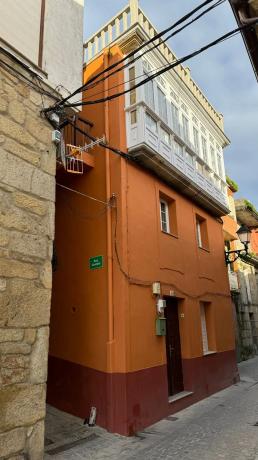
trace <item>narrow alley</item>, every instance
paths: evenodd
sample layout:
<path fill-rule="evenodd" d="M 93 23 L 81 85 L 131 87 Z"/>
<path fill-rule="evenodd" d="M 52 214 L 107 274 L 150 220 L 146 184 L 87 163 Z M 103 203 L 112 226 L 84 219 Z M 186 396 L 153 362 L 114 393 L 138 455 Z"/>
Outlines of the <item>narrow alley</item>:
<path fill-rule="evenodd" d="M 241 378 L 240 382 L 174 415 L 170 416 L 133 437 L 129 438 L 110 434 L 99 428 L 84 428 L 82 420 L 50 410 L 47 437 L 47 443 L 45 459 L 94 460 L 110 459 L 115 460 L 168 460 L 172 459 L 181 460 L 258 460 L 258 356 L 240 364 L 239 368 Z M 54 443 L 49 439 L 62 424 L 63 432 L 63 441 L 59 432 L 59 442 Z"/>

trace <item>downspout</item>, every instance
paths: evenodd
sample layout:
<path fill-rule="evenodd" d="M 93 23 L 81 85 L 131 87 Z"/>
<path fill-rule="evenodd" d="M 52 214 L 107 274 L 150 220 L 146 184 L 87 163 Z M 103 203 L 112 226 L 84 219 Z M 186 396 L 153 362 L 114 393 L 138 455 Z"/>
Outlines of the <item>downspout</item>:
<path fill-rule="evenodd" d="M 112 354 L 113 350 L 112 348 L 114 341 L 114 320 L 113 297 L 113 264 L 112 241 L 112 223 L 111 208 L 108 208 L 106 216 L 106 223 L 107 229 L 106 233 L 107 255 L 107 297 L 108 319 L 107 355 L 107 424 L 109 428 L 113 427 L 113 420 L 114 416 L 113 409 L 113 380 L 112 376 L 113 370 L 113 358 Z M 111 188 L 110 157 L 110 153 L 108 149 L 105 149 L 105 164 L 106 192 L 106 196 L 107 202 L 111 197 Z M 110 135 L 109 126 L 109 103 L 107 100 L 104 104 L 104 113 L 105 135 L 108 144 Z M 109 93 L 109 79 L 104 79 L 104 98 L 108 97 Z M 104 68 L 107 68 L 109 64 L 109 55 L 107 51 L 104 55 Z"/>

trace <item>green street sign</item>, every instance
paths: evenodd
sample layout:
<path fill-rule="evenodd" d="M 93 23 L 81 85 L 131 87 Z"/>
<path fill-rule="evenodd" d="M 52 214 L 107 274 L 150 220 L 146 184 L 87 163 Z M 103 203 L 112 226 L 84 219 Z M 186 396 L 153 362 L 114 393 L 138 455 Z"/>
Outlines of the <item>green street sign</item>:
<path fill-rule="evenodd" d="M 103 268 L 103 256 L 94 256 L 96 257 L 91 257 L 89 260 L 89 266 L 90 270 L 94 270 Z"/>

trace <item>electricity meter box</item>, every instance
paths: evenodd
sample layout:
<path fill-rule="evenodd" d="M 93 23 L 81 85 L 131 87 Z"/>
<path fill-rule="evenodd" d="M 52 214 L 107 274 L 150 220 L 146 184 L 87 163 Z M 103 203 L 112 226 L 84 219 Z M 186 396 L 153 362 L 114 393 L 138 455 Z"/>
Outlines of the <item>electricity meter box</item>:
<path fill-rule="evenodd" d="M 166 334 L 166 318 L 157 318 L 156 321 L 156 335 L 159 336 L 165 336 Z"/>

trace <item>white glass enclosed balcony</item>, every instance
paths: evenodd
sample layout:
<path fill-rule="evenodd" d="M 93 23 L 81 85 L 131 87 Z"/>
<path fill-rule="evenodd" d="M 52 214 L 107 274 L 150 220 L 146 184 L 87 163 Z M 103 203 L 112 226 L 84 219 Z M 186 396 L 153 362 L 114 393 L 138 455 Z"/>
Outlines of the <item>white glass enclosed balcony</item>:
<path fill-rule="evenodd" d="M 179 189 L 209 210 L 215 215 L 223 215 L 228 213 L 227 188 L 226 184 L 222 149 L 206 127 L 198 119 L 181 99 L 175 100 L 169 95 L 173 90 L 163 78 L 162 81 L 153 81 L 128 94 L 126 100 L 126 117 L 128 150 L 140 163 L 145 165 L 164 180 Z M 130 69 L 128 74 L 130 82 L 134 80 L 135 70 Z"/>

